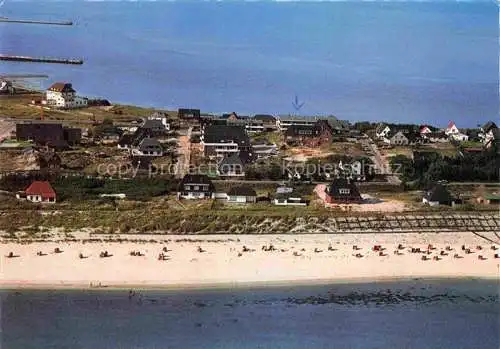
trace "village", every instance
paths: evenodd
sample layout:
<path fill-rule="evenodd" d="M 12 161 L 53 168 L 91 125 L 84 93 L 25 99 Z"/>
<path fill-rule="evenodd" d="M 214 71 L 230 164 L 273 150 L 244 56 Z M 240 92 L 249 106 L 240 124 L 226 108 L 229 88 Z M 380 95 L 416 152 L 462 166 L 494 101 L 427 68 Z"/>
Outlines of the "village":
<path fill-rule="evenodd" d="M 214 202 L 230 205 L 255 205 L 265 212 L 269 205 L 318 208 L 354 212 L 397 212 L 445 209 L 492 209 L 500 203 L 500 193 L 495 183 L 498 178 L 479 179 L 469 178 L 463 182 L 480 182 L 469 186 L 435 177 L 421 188 L 405 182 L 396 159 L 414 162 L 431 154 L 451 158 L 493 153 L 494 163 L 498 167 L 498 142 L 500 134 L 496 124 L 489 120 L 476 129 L 461 129 L 452 121 L 445 127 L 360 122 L 355 124 L 332 117 L 257 114 L 252 116 L 239 115 L 235 112 L 219 115 L 206 113 L 194 108 L 180 108 L 176 111 L 165 111 L 113 105 L 104 99 L 94 100 L 78 96 L 71 83 L 58 82 L 51 85 L 44 94 L 3 95 L 0 148 L 3 197 L 39 203 L 75 202 L 70 194 L 58 192 L 76 189 L 62 186 L 61 182 L 94 180 L 94 188 L 81 185 L 79 199 L 116 201 L 135 200 L 128 192 L 132 186 L 136 193 L 151 180 L 156 185 L 163 180 L 160 190 L 143 190 L 152 194 L 140 195 L 142 202 L 164 197 L 185 209 L 191 205 L 214 207 Z"/>

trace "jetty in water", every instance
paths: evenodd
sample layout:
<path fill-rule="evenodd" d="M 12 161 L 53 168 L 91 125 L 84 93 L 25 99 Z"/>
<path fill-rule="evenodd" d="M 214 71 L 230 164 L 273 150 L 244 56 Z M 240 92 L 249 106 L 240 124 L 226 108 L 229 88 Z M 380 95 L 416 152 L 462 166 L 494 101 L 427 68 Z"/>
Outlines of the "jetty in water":
<path fill-rule="evenodd" d="M 55 25 L 71 26 L 74 23 L 71 21 L 51 21 L 33 20 L 15 19 L 11 19 L 4 17 L 0 17 L 0 22 L 13 23 L 34 24 Z"/>
<path fill-rule="evenodd" d="M 83 64 L 83 60 L 79 59 L 67 59 L 59 58 L 37 57 L 21 56 L 5 55 L 0 55 L 0 61 L 6 61 L 29 62 L 47 63 L 68 64 L 79 65 Z"/>

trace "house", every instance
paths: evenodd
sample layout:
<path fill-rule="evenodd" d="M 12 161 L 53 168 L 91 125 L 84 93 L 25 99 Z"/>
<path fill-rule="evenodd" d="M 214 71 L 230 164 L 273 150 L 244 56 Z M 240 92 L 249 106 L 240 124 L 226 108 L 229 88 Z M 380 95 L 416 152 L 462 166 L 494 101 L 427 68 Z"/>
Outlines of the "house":
<path fill-rule="evenodd" d="M 357 187 L 355 183 L 345 178 L 335 178 L 331 183 L 325 190 L 325 203 L 361 203 L 363 200 Z"/>
<path fill-rule="evenodd" d="M 496 124 L 492 121 L 488 121 L 488 122 L 484 124 L 481 128 L 481 131 L 479 135 L 483 143 L 486 147 L 490 147 L 492 143 L 493 140 L 498 140 L 498 128 Z"/>
<path fill-rule="evenodd" d="M 294 193 L 293 188 L 287 187 L 278 187 L 274 198 L 272 202 L 274 205 L 283 206 L 308 206 L 308 201 L 303 198 L 300 194 Z"/>
<path fill-rule="evenodd" d="M 256 158 L 258 159 L 265 158 L 278 155 L 278 151 L 277 146 L 276 144 L 258 143 L 259 144 L 254 144 L 252 145 L 253 153 L 254 153 Z"/>
<path fill-rule="evenodd" d="M 420 135 L 423 136 L 427 135 L 433 132 L 430 127 L 426 125 L 422 125 L 419 130 Z"/>
<path fill-rule="evenodd" d="M 458 129 L 453 121 L 450 121 L 445 131 L 445 134 L 448 136 L 455 134 L 459 134 L 460 133 L 459 129 Z"/>
<path fill-rule="evenodd" d="M 153 138 L 144 138 L 139 144 L 136 148 L 132 149 L 132 155 L 145 156 L 150 156 L 159 157 L 163 156 L 163 148 L 159 141 L 157 139 Z"/>
<path fill-rule="evenodd" d="M 245 164 L 239 152 L 235 153 L 228 154 L 222 159 L 218 165 L 217 169 L 217 173 L 219 176 L 230 177 L 240 177 L 245 176 L 245 170 L 244 166 Z M 244 156 L 246 154 L 241 154 Z"/>
<path fill-rule="evenodd" d="M 46 94 L 46 101 L 47 105 L 58 108 L 65 109 L 69 109 L 87 107 L 88 102 L 87 98 L 84 98 L 76 96 L 76 92 L 70 83 L 58 82 L 52 85 L 47 89 Z"/>
<path fill-rule="evenodd" d="M 394 134 L 393 135 L 389 134 L 389 143 L 392 145 L 408 145 L 409 143 L 409 141 L 408 137 L 401 131 L 399 131 Z"/>
<path fill-rule="evenodd" d="M 327 122 L 319 121 L 311 125 L 294 125 L 288 126 L 284 134 L 285 142 L 289 145 L 303 146 L 310 147 L 316 147 L 332 143 L 333 137 L 332 129 L 330 127 Z"/>
<path fill-rule="evenodd" d="M 245 121 L 245 128 L 248 133 L 257 133 L 266 131 L 266 129 L 263 122 L 259 120 L 256 120 L 252 118 L 250 118 Z"/>
<path fill-rule="evenodd" d="M 287 130 L 289 126 L 310 126 L 314 125 L 317 121 L 317 118 L 312 117 L 296 116 L 278 116 L 276 120 L 276 125 L 278 129 L 278 130 L 282 132 Z"/>
<path fill-rule="evenodd" d="M 191 109 L 181 108 L 179 109 L 178 110 L 178 117 L 183 120 L 200 122 L 200 110 L 198 109 Z"/>
<path fill-rule="evenodd" d="M 454 201 L 450 193 L 444 185 L 437 183 L 434 187 L 427 191 L 423 197 L 422 202 L 431 206 L 446 205 L 451 206 Z"/>
<path fill-rule="evenodd" d="M 239 186 L 235 187 L 232 187 L 227 194 L 227 202 L 230 203 L 255 203 L 257 200 L 257 195 L 254 189 L 248 186 Z"/>
<path fill-rule="evenodd" d="M 447 135 L 450 140 L 461 142 L 467 141 L 469 137 L 458 129 L 453 121 L 450 121 L 445 131 L 446 137 Z"/>
<path fill-rule="evenodd" d="M 244 151 L 252 152 L 249 136 L 244 128 L 239 126 L 217 125 L 208 125 L 203 128 L 203 132 L 200 139 L 203 150 L 205 156 L 211 158 L 222 158 L 229 154 Z"/>
<path fill-rule="evenodd" d="M 486 148 L 490 148 L 494 146 L 496 146 L 497 148 L 497 152 L 499 152 L 500 151 L 500 147 L 498 147 L 500 141 L 500 129 L 496 128 L 491 131 L 491 133 L 492 135 L 488 142 L 485 145 Z"/>
<path fill-rule="evenodd" d="M 33 141 L 36 145 L 48 146 L 58 148 L 64 148 L 68 146 L 68 142 L 65 140 L 65 133 L 62 124 L 56 123 L 34 122 L 27 122 L 25 123 L 20 123 L 16 124 L 16 139 L 19 141 Z M 70 131 L 66 135 L 71 138 L 72 142 L 79 142 L 79 137 Z"/>
<path fill-rule="evenodd" d="M 33 181 L 29 187 L 23 192 L 15 196 L 19 199 L 26 197 L 25 198 L 29 201 L 37 203 L 56 203 L 56 194 L 49 182 L 45 181 Z"/>
<path fill-rule="evenodd" d="M 383 123 L 379 123 L 376 128 L 375 133 L 376 137 L 380 139 L 386 138 L 388 137 L 390 132 L 391 132 L 391 128 L 387 124 Z"/>
<path fill-rule="evenodd" d="M 184 176 L 179 185 L 177 196 L 178 199 L 182 198 L 185 199 L 207 199 L 211 198 L 214 191 L 214 186 L 212 182 L 207 175 L 202 175 L 192 174 L 188 174 Z"/>
<path fill-rule="evenodd" d="M 168 125 L 165 120 L 165 124 L 161 119 L 147 119 L 140 127 L 148 132 L 149 132 L 150 136 L 160 136 L 164 134 L 167 130 L 166 124 Z"/>
<path fill-rule="evenodd" d="M 164 112 L 155 111 L 152 115 L 148 117 L 148 120 L 155 120 L 160 121 L 163 125 L 163 129 L 157 130 L 161 132 L 167 131 L 170 131 L 171 127 L 170 123 L 168 120 L 168 114 Z"/>
<path fill-rule="evenodd" d="M 261 123 L 264 129 L 264 131 L 272 131 L 276 130 L 276 119 L 273 115 L 263 114 L 258 114 L 254 115 L 253 120 Z"/>
<path fill-rule="evenodd" d="M 117 127 L 112 125 L 110 126 L 105 128 L 101 130 L 100 131 L 99 133 L 95 135 L 98 140 L 103 144 L 113 144 L 119 142 L 120 139 L 123 133 L 123 131 Z"/>

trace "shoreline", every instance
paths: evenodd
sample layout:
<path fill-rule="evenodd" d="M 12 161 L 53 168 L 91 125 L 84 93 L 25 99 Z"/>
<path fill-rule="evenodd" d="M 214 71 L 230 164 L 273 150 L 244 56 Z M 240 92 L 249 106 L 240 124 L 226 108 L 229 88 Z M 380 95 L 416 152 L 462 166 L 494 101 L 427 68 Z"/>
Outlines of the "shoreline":
<path fill-rule="evenodd" d="M 490 282 L 497 281 L 500 285 L 500 281 L 497 277 L 487 276 L 458 276 L 452 275 L 448 276 L 416 275 L 400 275 L 402 276 L 380 277 L 358 277 L 348 278 L 326 279 L 294 280 L 268 281 L 240 282 L 217 282 L 195 283 L 173 284 L 110 284 L 91 287 L 86 283 L 34 283 L 19 281 L 11 282 L 7 281 L 0 284 L 0 292 L 5 291 L 37 290 L 42 291 L 72 290 L 77 291 L 126 291 L 130 290 L 155 291 L 204 291 L 270 289 L 288 287 L 305 287 L 345 285 L 370 285 L 374 286 L 381 285 L 417 282 L 424 283 L 437 283 L 473 281 L 479 281 Z"/>

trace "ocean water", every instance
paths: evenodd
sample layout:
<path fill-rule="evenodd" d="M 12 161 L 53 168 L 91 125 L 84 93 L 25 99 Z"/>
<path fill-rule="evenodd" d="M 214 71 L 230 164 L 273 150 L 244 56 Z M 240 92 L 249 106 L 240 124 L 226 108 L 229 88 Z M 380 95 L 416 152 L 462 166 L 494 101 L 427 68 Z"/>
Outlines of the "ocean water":
<path fill-rule="evenodd" d="M 178 291 L 137 291 L 131 298 L 126 290 L 93 291 L 75 290 L 57 291 L 29 290 L 0 292 L 2 303 L 1 347 L 5 349 L 58 348 L 110 348 L 114 349 L 193 348 L 270 348 L 275 349 L 314 348 L 357 348 L 361 349 L 382 348 L 497 349 L 500 342 L 499 328 L 500 308 L 498 300 L 498 283 L 478 280 L 413 281 L 395 283 L 334 285 Z"/>
<path fill-rule="evenodd" d="M 55 81 L 70 81 L 82 95 L 103 97 L 118 102 L 165 108 L 196 107 L 208 112 L 268 113 L 331 114 L 350 120 L 377 120 L 430 123 L 443 128 L 452 119 L 460 127 L 473 126 L 498 117 L 499 106 L 498 71 L 498 7 L 494 1 L 453 2 L 249 2 L 237 1 L 218 2 L 120 1 L 23 1 L 7 0 L 0 9 L 0 17 L 73 20 L 76 24 L 72 27 L 0 23 L 0 52 L 6 54 L 84 58 L 84 66 L 73 66 L 4 62 L 0 63 L 0 73 L 47 73 L 50 77 L 44 87 Z M 304 105 L 298 111 L 291 105 L 296 96 Z"/>

